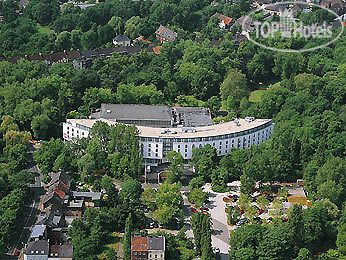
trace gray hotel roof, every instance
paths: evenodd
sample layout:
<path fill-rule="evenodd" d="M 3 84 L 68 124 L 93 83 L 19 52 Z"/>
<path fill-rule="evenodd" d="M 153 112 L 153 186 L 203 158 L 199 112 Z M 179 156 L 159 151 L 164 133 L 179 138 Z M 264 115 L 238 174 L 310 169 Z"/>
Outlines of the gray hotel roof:
<path fill-rule="evenodd" d="M 172 117 L 171 108 L 167 106 L 140 105 L 134 104 L 101 104 L 100 118 L 108 119 L 129 120 L 135 120 L 137 119 L 142 120 L 146 120 L 151 121 L 149 120 L 171 121 Z M 97 114 L 94 115 L 98 116 Z"/>

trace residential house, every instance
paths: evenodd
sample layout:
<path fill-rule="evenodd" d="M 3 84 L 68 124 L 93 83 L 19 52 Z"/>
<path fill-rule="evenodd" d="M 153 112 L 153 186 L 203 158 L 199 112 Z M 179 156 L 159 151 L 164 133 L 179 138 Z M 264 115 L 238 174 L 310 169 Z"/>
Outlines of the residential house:
<path fill-rule="evenodd" d="M 133 236 L 131 239 L 131 260 L 147 260 L 148 258 L 148 241 L 147 237 L 137 236 Z"/>
<path fill-rule="evenodd" d="M 232 18 L 219 13 L 214 13 L 216 14 L 212 15 L 213 18 L 217 18 L 219 21 L 219 26 L 221 29 L 225 29 L 229 28 L 233 20 Z"/>
<path fill-rule="evenodd" d="M 255 30 L 255 21 L 250 17 L 246 16 L 242 16 L 235 21 L 236 25 L 241 28 L 242 31 L 251 32 Z"/>
<path fill-rule="evenodd" d="M 164 260 L 165 258 L 165 237 L 161 236 L 159 237 L 149 237 L 137 236 L 133 236 L 131 240 L 131 259 L 134 260 Z"/>
<path fill-rule="evenodd" d="M 93 207 L 100 207 L 101 198 L 102 194 L 101 192 L 86 192 L 72 191 L 72 196 L 76 199 L 84 200 L 84 203 L 86 208 Z"/>
<path fill-rule="evenodd" d="M 20 0 L 18 3 L 20 7 L 24 8 L 29 4 L 29 0 Z"/>
<path fill-rule="evenodd" d="M 171 42 L 175 41 L 178 36 L 179 35 L 175 32 L 164 26 L 160 25 L 160 26 L 156 31 L 155 33 L 157 38 L 160 42 L 160 43 Z"/>
<path fill-rule="evenodd" d="M 49 250 L 49 256 L 48 260 L 72 260 L 73 258 L 73 247 L 71 244 L 67 243 L 66 243 L 62 245 L 50 245 Z"/>
<path fill-rule="evenodd" d="M 62 190 L 58 187 L 56 189 L 48 191 L 48 193 L 43 197 L 42 206 L 43 204 L 43 209 L 45 209 L 51 206 L 55 207 L 62 208 L 64 202 L 67 198 L 68 195 Z"/>
<path fill-rule="evenodd" d="M 30 242 L 24 251 L 24 260 L 48 260 L 49 246 L 49 244 L 47 240 L 36 240 L 38 241 L 34 241 Z"/>
<path fill-rule="evenodd" d="M 275 15 L 279 16 L 288 8 L 288 4 L 281 4 L 279 1 L 278 3 L 266 5 L 264 8 L 264 12 L 271 15 Z"/>
<path fill-rule="evenodd" d="M 161 236 L 159 237 L 148 237 L 148 260 L 164 260 L 165 258 L 165 237 Z"/>
<path fill-rule="evenodd" d="M 47 237 L 47 226 L 44 224 L 37 224 L 33 227 L 32 231 L 30 235 L 30 241 L 34 241 L 46 239 Z"/>
<path fill-rule="evenodd" d="M 122 46 L 130 46 L 131 44 L 131 40 L 125 35 L 117 35 L 113 40 L 113 45 L 117 47 Z"/>
<path fill-rule="evenodd" d="M 320 5 L 329 9 L 335 12 L 340 15 L 346 12 L 346 1 L 344 0 L 322 0 L 320 3 Z"/>

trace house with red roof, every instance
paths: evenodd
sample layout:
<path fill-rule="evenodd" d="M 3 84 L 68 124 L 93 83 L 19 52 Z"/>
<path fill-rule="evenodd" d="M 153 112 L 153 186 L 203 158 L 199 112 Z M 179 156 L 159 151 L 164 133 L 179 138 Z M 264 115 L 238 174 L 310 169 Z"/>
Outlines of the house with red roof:
<path fill-rule="evenodd" d="M 221 29 L 225 29 L 229 28 L 232 23 L 233 19 L 234 18 L 229 17 L 219 13 L 214 13 L 216 14 L 212 15 L 213 19 L 214 17 L 217 18 L 219 21 L 219 26 Z"/>

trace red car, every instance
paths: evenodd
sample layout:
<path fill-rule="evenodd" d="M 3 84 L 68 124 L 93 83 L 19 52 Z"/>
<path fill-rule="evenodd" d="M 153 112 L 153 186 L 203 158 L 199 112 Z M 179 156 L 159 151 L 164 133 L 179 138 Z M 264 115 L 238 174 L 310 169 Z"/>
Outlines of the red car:
<path fill-rule="evenodd" d="M 205 207 L 201 207 L 200 210 L 203 211 L 209 211 L 209 208 Z"/>
<path fill-rule="evenodd" d="M 259 216 L 260 215 L 264 213 L 264 210 L 263 209 L 259 209 L 258 212 Z"/>
<path fill-rule="evenodd" d="M 196 209 L 192 207 L 190 209 L 192 213 L 197 213 L 198 212 L 197 209 Z"/>
<path fill-rule="evenodd" d="M 20 251 L 17 249 L 16 248 L 13 254 L 13 256 L 19 256 L 20 255 Z"/>

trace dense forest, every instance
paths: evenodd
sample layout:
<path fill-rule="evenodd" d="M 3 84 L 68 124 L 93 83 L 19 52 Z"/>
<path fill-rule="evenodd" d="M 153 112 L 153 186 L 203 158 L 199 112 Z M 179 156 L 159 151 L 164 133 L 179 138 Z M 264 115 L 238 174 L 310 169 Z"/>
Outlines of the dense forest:
<path fill-rule="evenodd" d="M 259 118 L 273 118 L 275 129 L 273 138 L 265 144 L 248 150 L 238 150 L 220 159 L 211 146 L 196 150 L 192 162 L 198 171 L 190 186 L 197 188 L 210 181 L 215 190 L 225 191 L 227 182 L 240 179 L 244 185 L 249 182 L 294 181 L 298 178 L 305 178 L 309 198 L 316 202 L 313 207 L 305 211 L 296 207 L 289 222 L 267 227 L 253 224 L 242 227 L 231 239 L 231 259 L 307 259 L 320 253 L 322 259 L 336 259 L 346 256 L 346 215 L 345 211 L 346 177 L 346 134 L 346 34 L 332 45 L 313 52 L 288 54 L 265 50 L 247 41 L 239 43 L 234 40 L 234 32 L 220 30 L 216 20 L 210 17 L 217 11 L 236 19 L 250 10 L 250 1 L 222 1 L 214 7 L 208 0 L 187 0 L 139 1 L 109 0 L 83 10 L 68 4 L 60 11 L 60 0 L 33 0 L 22 10 L 15 1 L 6 0 L 0 2 L 0 14 L 5 18 L 0 24 L 0 58 L 67 50 L 91 49 L 111 46 L 113 36 L 126 33 L 132 40 L 141 35 L 156 43 L 154 32 L 162 23 L 178 33 L 176 42 L 164 44 L 160 55 L 141 53 L 128 56 L 117 54 L 108 59 L 97 58 L 90 69 L 76 69 L 69 63 L 48 65 L 43 62 L 30 62 L 22 60 L 16 63 L 0 62 L 0 229 L 0 253 L 6 252 L 6 246 L 11 239 L 28 191 L 26 184 L 34 179 L 26 170 L 28 166 L 27 150 L 31 138 L 46 141 L 34 157 L 44 174 L 62 169 L 73 173 L 75 182 L 82 180 L 92 185 L 95 190 L 105 189 L 109 196 L 104 210 L 98 211 L 91 210 L 79 221 L 74 222 L 71 233 L 76 259 L 91 259 L 100 252 L 103 237 L 113 231 L 124 231 L 126 217 L 131 213 L 135 229 L 141 226 L 144 218 L 139 198 L 144 195 L 137 180 L 141 160 L 136 152 L 138 145 L 134 128 L 119 126 L 111 128 L 99 123 L 94 129 L 93 137 L 76 144 L 62 142 L 62 122 L 67 118 L 85 118 L 102 103 L 161 104 L 176 104 L 184 106 L 204 106 L 210 108 L 216 123 L 237 117 L 252 116 Z M 173 180 L 155 194 L 161 198 L 161 205 L 151 205 L 160 219 L 179 218 L 181 198 L 176 196 L 176 204 L 170 204 L 177 188 Z M 193 245 L 180 233 L 176 237 L 167 235 L 169 248 L 168 259 L 190 259 L 194 258 Z M 123 180 L 123 189 L 119 194 L 114 192 L 112 178 Z M 250 97 L 259 88 L 263 94 L 255 100 Z M 175 172 L 180 167 L 177 163 L 170 171 Z M 148 205 L 152 198 L 142 198 Z M 164 197 L 165 191 L 173 197 Z"/>

